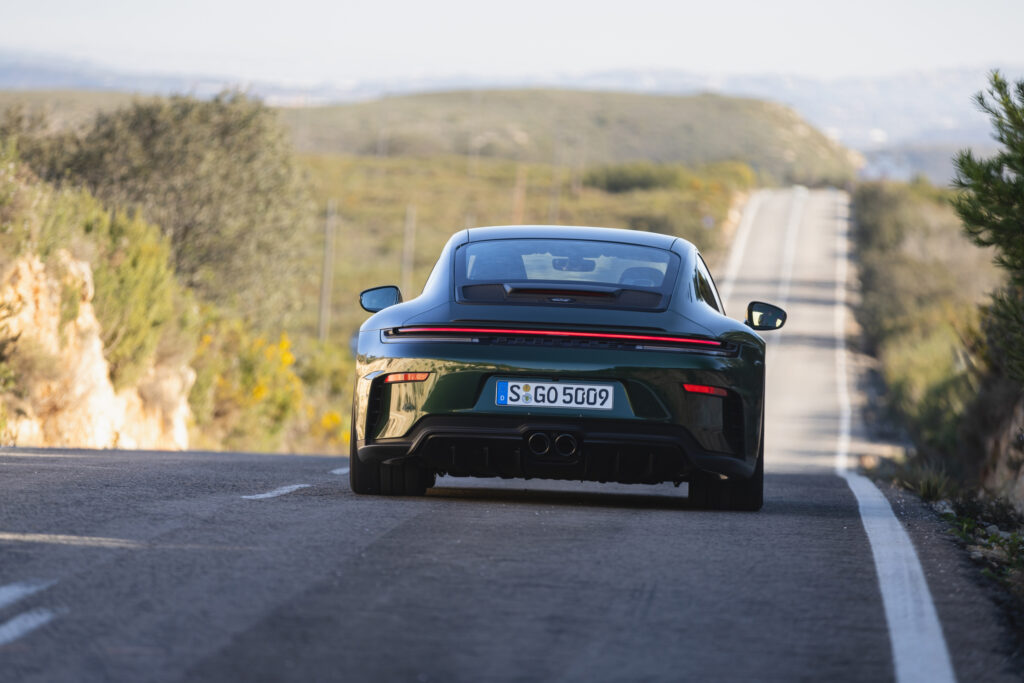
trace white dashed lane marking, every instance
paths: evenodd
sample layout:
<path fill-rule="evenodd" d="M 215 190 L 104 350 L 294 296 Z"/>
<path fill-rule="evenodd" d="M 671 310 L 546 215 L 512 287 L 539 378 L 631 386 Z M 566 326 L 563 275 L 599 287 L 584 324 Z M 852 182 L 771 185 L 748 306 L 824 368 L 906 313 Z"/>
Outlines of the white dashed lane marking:
<path fill-rule="evenodd" d="M 337 469 L 331 470 L 330 473 L 336 475 L 344 475 L 349 473 L 349 467 L 343 467 Z"/>
<path fill-rule="evenodd" d="M 45 625 L 61 614 L 53 609 L 40 608 L 25 612 L 5 622 L 0 625 L 0 646 L 6 645 Z"/>
<path fill-rule="evenodd" d="M 46 589 L 55 584 L 55 581 L 26 581 L 0 586 L 0 610 L 36 593 Z"/>
<path fill-rule="evenodd" d="M 0 624 L 0 647 L 15 641 L 48 623 L 58 616 L 67 611 L 42 608 L 37 608 L 22 613 Z M 49 580 L 31 580 L 0 586 L 0 610 L 46 589 L 54 585 L 57 581 Z"/>
<path fill-rule="evenodd" d="M 241 498 L 250 500 L 267 499 L 285 495 L 300 489 L 312 486 L 308 484 L 296 484 L 294 485 L 284 486 L 265 493 L 243 496 Z"/>

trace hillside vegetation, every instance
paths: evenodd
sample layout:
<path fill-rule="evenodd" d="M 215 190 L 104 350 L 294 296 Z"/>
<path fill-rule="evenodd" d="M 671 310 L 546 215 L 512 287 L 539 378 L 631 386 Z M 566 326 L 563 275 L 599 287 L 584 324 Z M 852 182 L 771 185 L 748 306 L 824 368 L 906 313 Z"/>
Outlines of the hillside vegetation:
<path fill-rule="evenodd" d="M 110 379 L 117 390 L 133 388 L 148 368 L 189 365 L 196 371 L 190 391 L 186 390 L 194 425 L 193 444 L 202 448 L 327 450 L 341 447 L 343 436 L 340 404 L 348 377 L 347 354 L 306 343 L 300 357 L 284 331 L 258 332 L 245 321 L 199 299 L 175 277 L 169 242 L 157 226 L 132 213 L 106 208 L 86 190 L 69 187 L 59 189 L 43 182 L 8 153 L 0 153 L 0 270 L 6 276 L 22 257 L 38 258 L 47 272 L 60 281 L 67 261 L 63 253 L 89 264 L 95 289 L 91 296 L 67 286 L 60 292 L 61 326 L 75 322 L 80 303 L 89 296 L 102 330 L 103 355 L 109 363 Z M 0 305 L 0 434 L 8 417 L 25 413 L 26 402 L 39 385 L 51 380 L 58 359 L 48 354 L 33 336 L 9 334 L 6 320 L 20 312 L 16 303 Z M 63 338 L 52 346 L 64 348 Z"/>
<path fill-rule="evenodd" d="M 995 328 L 992 306 L 978 306 L 1005 283 L 1005 273 L 992 264 L 993 250 L 974 249 L 949 201 L 957 195 L 919 181 L 912 184 L 878 183 L 860 185 L 854 197 L 857 220 L 856 239 L 861 262 L 862 302 L 858 313 L 866 338 L 878 359 L 887 390 L 887 405 L 909 433 L 915 446 L 901 462 L 883 465 L 881 471 L 928 500 L 935 501 L 957 537 L 963 541 L 988 576 L 997 579 L 1021 600 L 1024 596 L 1024 476 L 1019 446 L 1024 410 L 1019 386 L 1004 367 L 1009 358 L 993 344 Z M 1021 321 L 1019 313 L 1012 322 L 1019 352 Z M 1018 620 L 1022 602 L 1009 608 Z"/>
<path fill-rule="evenodd" d="M 364 103 L 280 110 L 282 119 L 290 128 L 298 150 L 310 153 L 427 157 L 442 154 L 494 157 L 575 167 L 640 160 L 698 165 L 729 160 L 746 162 L 768 182 L 844 183 L 854 177 L 855 160 L 849 151 L 836 144 L 784 106 L 758 100 L 708 94 L 695 96 L 663 96 L 601 92 L 527 90 L 454 92 L 393 97 Z"/>
<path fill-rule="evenodd" d="M 167 236 L 173 267 L 179 278 L 204 299 L 232 309 L 252 321 L 275 320 L 297 306 L 296 292 L 308 272 L 305 250 L 311 240 L 313 206 L 309 202 L 302 173 L 297 167 L 287 137 L 270 109 L 240 94 L 224 94 L 206 102 L 182 96 L 135 101 L 128 107 L 98 113 L 92 123 L 78 131 L 49 132 L 47 122 L 10 110 L 0 123 L 0 135 L 13 140 L 22 159 L 44 180 L 81 186 L 109 206 L 136 209 Z M 257 298 L 250 293 L 270 278 L 279 286 Z"/>
<path fill-rule="evenodd" d="M 853 197 L 857 221 L 856 235 L 861 274 L 862 298 L 858 313 L 870 349 L 879 359 L 891 409 L 904 421 L 922 451 L 922 456 L 962 479 L 977 477 L 981 463 L 961 454 L 960 419 L 977 396 L 981 358 L 977 355 L 978 305 L 1003 281 L 990 253 L 973 247 L 963 232 L 960 221 L 949 202 L 955 194 L 920 181 L 914 184 L 870 183 L 859 185 Z"/>
<path fill-rule="evenodd" d="M 203 102 L 190 98 L 136 101 L 126 108 L 102 113 L 79 131 L 55 131 L 43 121 L 15 114 L 5 116 L 0 127 L 0 157 L 6 172 L 0 179 L 0 266 L 5 272 L 20 257 L 37 258 L 50 269 L 55 256 L 65 252 L 90 267 L 96 287 L 92 304 L 102 330 L 103 351 L 115 389 L 131 389 L 149 367 L 170 359 L 195 371 L 186 388 L 198 446 L 208 448 L 325 450 L 342 446 L 342 399 L 348 379 L 347 354 L 305 338 L 293 347 L 287 321 L 304 292 L 301 286 L 315 270 L 309 250 L 315 207 L 308 199 L 306 172 L 299 170 L 274 113 L 256 101 L 232 95 Z M 0 402 L 14 406 L 40 382 L 46 364 L 19 362 L 33 353 L 21 339 L 0 340 L 0 381 Z M 67 292 L 66 317 L 76 319 L 79 293 Z"/>

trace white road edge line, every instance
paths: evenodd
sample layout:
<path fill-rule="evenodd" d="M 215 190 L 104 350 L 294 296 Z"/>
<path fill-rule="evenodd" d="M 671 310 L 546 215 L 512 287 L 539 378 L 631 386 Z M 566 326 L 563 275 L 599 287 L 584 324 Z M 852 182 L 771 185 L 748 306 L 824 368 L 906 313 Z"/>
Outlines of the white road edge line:
<path fill-rule="evenodd" d="M 330 471 L 330 474 L 339 475 L 344 475 L 349 473 L 349 467 L 344 467 L 336 469 Z"/>
<path fill-rule="evenodd" d="M 240 497 L 244 499 L 255 500 L 272 498 L 288 494 L 300 489 L 312 486 L 308 484 L 295 484 L 297 485 L 292 485 L 281 487 L 265 493 L 243 496 Z"/>
<path fill-rule="evenodd" d="M 837 231 L 837 250 L 835 322 L 836 373 L 840 411 L 840 428 L 835 459 L 835 470 L 838 476 L 844 478 L 857 499 L 861 519 L 871 547 L 882 596 L 892 649 L 896 678 L 899 683 L 951 683 L 956 681 L 948 649 L 922 567 L 911 540 L 892 510 L 886 498 L 870 479 L 848 469 L 852 414 L 848 384 L 845 334 L 848 266 L 848 240 L 846 228 Z M 836 201 L 837 215 L 843 209 L 843 202 Z"/>
<path fill-rule="evenodd" d="M 45 625 L 61 614 L 61 612 L 44 608 L 39 608 L 18 615 L 0 625 L 0 646 L 6 645 Z"/>
<path fill-rule="evenodd" d="M 44 590 L 54 585 L 57 582 L 53 580 L 37 580 L 33 581 L 26 581 L 0 586 L 0 610 L 36 593 Z"/>
<path fill-rule="evenodd" d="M 718 294 L 727 308 L 730 304 L 730 297 L 746 250 L 746 246 L 753 223 L 763 198 L 764 190 L 758 190 L 751 197 L 743 211 L 742 217 L 732 244 L 724 275 L 723 286 Z"/>

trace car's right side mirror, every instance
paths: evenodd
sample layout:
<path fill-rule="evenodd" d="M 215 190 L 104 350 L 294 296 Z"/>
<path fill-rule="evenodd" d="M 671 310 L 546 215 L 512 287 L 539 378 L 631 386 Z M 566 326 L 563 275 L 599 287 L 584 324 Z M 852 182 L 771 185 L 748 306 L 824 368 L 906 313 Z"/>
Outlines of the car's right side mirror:
<path fill-rule="evenodd" d="M 399 288 L 395 286 L 381 286 L 365 290 L 361 293 L 359 298 L 360 304 L 366 311 L 374 313 L 396 304 L 402 302 L 402 297 Z"/>
<path fill-rule="evenodd" d="M 745 324 L 757 331 L 776 330 L 781 328 L 785 323 L 787 318 L 787 314 L 782 308 L 768 303 L 755 301 L 749 303 L 747 309 L 747 317 Z"/>

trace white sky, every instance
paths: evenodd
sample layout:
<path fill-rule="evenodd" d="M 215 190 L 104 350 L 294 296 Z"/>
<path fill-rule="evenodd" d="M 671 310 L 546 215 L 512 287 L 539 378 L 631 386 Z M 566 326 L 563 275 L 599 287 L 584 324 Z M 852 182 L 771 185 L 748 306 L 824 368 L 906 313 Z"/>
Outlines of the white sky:
<path fill-rule="evenodd" d="M 481 0 L 183 0 L 0 0 L 0 49 L 25 50 L 79 58 L 122 70 L 215 75 L 298 84 L 343 83 L 378 78 L 460 75 L 505 76 L 587 72 L 611 68 L 675 68 L 703 74 L 778 73 L 824 77 L 885 74 L 938 67 L 1007 67 L 1024 64 L 1024 0 L 704 0 L 700 2 L 637 0 L 506 0 L 500 3 Z"/>

